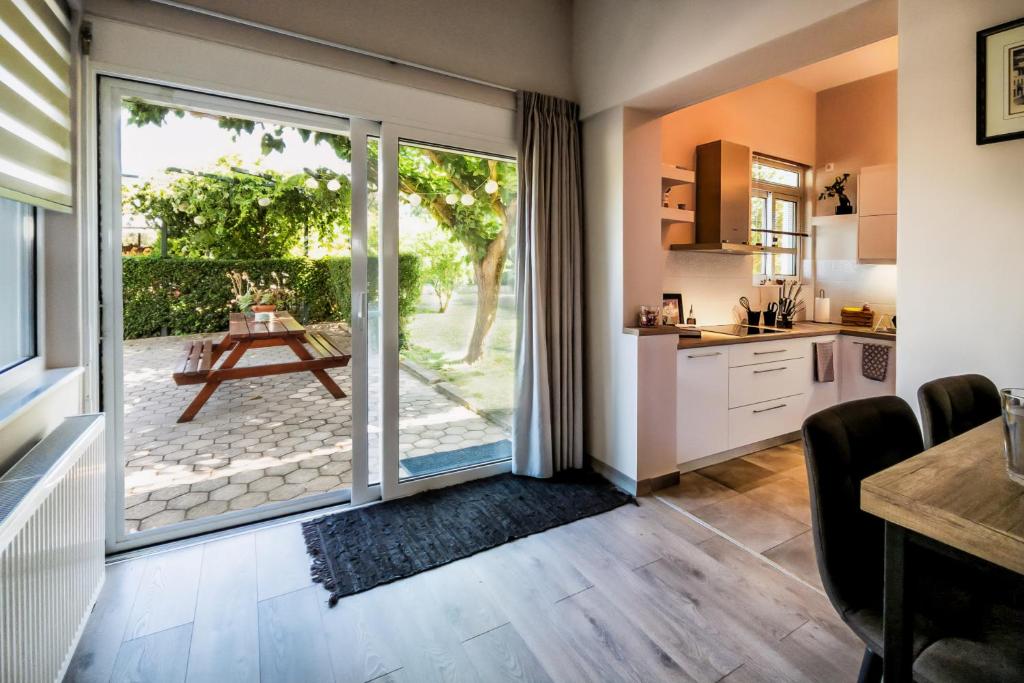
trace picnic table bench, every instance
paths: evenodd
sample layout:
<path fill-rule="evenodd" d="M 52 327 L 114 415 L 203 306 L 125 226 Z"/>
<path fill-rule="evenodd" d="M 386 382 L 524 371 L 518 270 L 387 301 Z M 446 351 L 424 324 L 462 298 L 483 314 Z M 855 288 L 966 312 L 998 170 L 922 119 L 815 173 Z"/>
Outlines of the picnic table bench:
<path fill-rule="evenodd" d="M 172 374 L 176 385 L 204 384 L 202 388 L 178 419 L 178 423 L 191 421 L 222 382 L 298 372 L 311 372 L 323 385 L 334 398 L 342 398 L 346 395 L 325 370 L 348 366 L 351 356 L 343 351 L 340 344 L 330 336 L 319 332 L 309 332 L 286 311 L 271 313 L 270 321 L 256 321 L 253 316 L 240 313 L 230 313 L 228 332 L 220 342 L 215 343 L 210 339 L 190 341 L 185 345 L 185 357 L 179 370 Z M 293 361 L 235 367 L 248 349 L 288 346 L 298 358 Z M 226 353 L 226 359 L 218 366 L 218 362 Z"/>

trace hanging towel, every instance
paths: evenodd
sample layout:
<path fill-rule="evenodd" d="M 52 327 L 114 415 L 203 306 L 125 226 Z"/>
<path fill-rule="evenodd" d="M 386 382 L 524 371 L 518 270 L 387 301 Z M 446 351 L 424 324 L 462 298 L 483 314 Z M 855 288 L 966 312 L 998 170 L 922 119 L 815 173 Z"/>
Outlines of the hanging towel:
<path fill-rule="evenodd" d="M 866 378 L 881 382 L 886 380 L 890 348 L 884 345 L 870 344 L 865 343 L 862 348 L 862 375 Z"/>
<path fill-rule="evenodd" d="M 834 358 L 834 342 L 822 342 L 818 343 L 814 343 L 815 359 L 815 367 L 814 378 L 816 382 L 825 383 L 835 381 Z"/>

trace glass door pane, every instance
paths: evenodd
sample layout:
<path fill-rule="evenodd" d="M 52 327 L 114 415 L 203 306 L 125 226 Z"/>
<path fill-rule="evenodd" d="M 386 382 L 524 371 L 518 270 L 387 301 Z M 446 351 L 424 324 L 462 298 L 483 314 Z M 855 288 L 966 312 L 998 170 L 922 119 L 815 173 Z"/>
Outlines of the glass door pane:
<path fill-rule="evenodd" d="M 354 137 L 347 120 L 311 115 L 173 89 L 106 79 L 103 86 L 101 177 L 109 209 L 104 215 L 104 408 L 112 418 L 115 460 L 114 545 L 128 547 L 349 500 L 355 461 L 364 462 L 366 451 L 366 379 L 370 353 L 364 316 L 366 283 L 368 153 L 362 152 L 360 173 L 353 174 L 353 146 L 356 140 L 367 150 L 366 121 Z M 358 251 L 352 248 L 357 235 L 364 237 Z"/>
<path fill-rule="evenodd" d="M 397 418 L 398 479 L 403 480 L 427 477 L 510 459 L 513 391 L 513 353 L 516 329 L 514 294 L 514 246 L 517 186 L 516 165 L 512 160 L 402 140 L 397 148 L 399 344 Z"/>

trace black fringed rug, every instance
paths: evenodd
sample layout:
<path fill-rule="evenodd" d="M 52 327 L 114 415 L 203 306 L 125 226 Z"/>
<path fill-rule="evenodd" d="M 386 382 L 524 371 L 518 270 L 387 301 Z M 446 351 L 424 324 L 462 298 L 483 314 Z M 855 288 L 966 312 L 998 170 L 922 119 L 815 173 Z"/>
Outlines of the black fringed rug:
<path fill-rule="evenodd" d="M 424 492 L 414 496 L 322 517 L 302 524 L 308 551 L 313 558 L 312 574 L 331 594 L 329 603 L 332 607 L 340 598 L 425 571 L 532 534 L 614 509 L 635 499 L 592 472 L 572 471 L 551 479 L 538 479 L 507 474 Z"/>

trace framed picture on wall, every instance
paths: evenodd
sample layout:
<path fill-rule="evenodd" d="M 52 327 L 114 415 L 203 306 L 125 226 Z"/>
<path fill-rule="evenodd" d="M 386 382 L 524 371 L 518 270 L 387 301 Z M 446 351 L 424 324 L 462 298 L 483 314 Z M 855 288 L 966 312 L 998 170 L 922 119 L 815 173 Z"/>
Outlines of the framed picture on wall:
<path fill-rule="evenodd" d="M 683 309 L 682 302 L 681 293 L 663 293 L 662 313 L 663 323 L 669 325 L 674 325 L 682 322 L 682 313 Z"/>
<path fill-rule="evenodd" d="M 977 124 L 976 141 L 978 145 L 1024 138 L 1024 17 L 977 32 Z"/>

